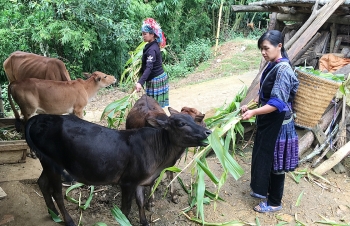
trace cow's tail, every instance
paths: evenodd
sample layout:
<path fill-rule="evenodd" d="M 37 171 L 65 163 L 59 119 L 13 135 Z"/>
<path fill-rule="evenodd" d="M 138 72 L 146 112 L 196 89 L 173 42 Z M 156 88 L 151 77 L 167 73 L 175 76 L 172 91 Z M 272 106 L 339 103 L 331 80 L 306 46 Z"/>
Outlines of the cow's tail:
<path fill-rule="evenodd" d="M 18 133 L 19 132 L 20 132 L 23 125 L 23 123 L 21 121 L 20 116 L 16 108 L 12 98 L 12 84 L 14 83 L 10 83 L 8 86 L 8 99 L 12 110 L 13 110 L 16 120 L 15 126 Z"/>
<path fill-rule="evenodd" d="M 44 161 L 50 164 L 47 165 L 53 166 L 52 167 L 54 172 L 58 173 L 56 174 L 61 174 L 66 182 L 72 182 L 76 180 L 69 174 L 59 165 L 48 156 L 42 151 L 36 145 L 31 138 L 30 133 L 30 129 L 32 125 L 36 123 L 36 117 L 31 117 L 27 122 L 25 126 L 25 139 L 30 149 L 35 152 L 35 153 L 40 160 L 40 161 Z"/>

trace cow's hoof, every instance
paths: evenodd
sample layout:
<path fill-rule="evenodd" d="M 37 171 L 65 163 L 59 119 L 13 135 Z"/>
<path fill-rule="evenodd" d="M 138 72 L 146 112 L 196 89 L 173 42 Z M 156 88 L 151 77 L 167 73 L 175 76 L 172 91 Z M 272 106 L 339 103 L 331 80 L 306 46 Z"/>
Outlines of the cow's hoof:
<path fill-rule="evenodd" d="M 145 222 L 140 224 L 143 226 L 149 226 L 151 225 L 147 222 Z"/>
<path fill-rule="evenodd" d="M 147 210 L 153 212 L 153 208 L 154 210 L 153 206 L 154 208 L 155 204 L 152 200 L 152 202 L 148 202 L 146 206 Z"/>
<path fill-rule="evenodd" d="M 178 204 L 179 203 L 179 199 L 178 195 L 172 195 L 172 198 L 171 199 L 173 203 Z"/>
<path fill-rule="evenodd" d="M 27 153 L 27 157 L 30 157 L 34 159 L 37 159 L 37 157 L 35 153 L 29 152 L 31 153 Z"/>

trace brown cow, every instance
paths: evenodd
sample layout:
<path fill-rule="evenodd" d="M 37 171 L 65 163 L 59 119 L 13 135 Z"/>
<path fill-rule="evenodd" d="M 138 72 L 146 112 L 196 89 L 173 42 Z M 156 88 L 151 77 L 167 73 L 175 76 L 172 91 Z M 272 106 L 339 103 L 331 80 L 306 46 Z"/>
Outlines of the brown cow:
<path fill-rule="evenodd" d="M 22 80 L 28 78 L 33 78 L 50 80 L 63 81 L 71 81 L 70 76 L 68 72 L 64 63 L 60 60 L 56 58 L 52 58 L 46 57 L 40 55 L 19 51 L 15 51 L 4 61 L 3 65 L 7 78 L 10 83 L 14 81 Z"/>
<path fill-rule="evenodd" d="M 165 112 L 160 106 L 156 100 L 144 94 L 138 99 L 128 114 L 126 121 L 126 129 L 136 129 L 144 127 L 153 127 L 148 121 L 149 118 L 157 118 L 165 121 L 168 117 Z M 207 127 L 206 126 L 203 120 L 206 114 L 203 114 L 195 108 L 183 107 L 180 113 L 189 115 L 194 119 L 195 123 L 203 127 Z M 172 184 L 170 184 L 170 189 L 169 189 L 172 201 L 175 203 L 178 203 L 178 198 L 174 191 Z M 148 202 L 148 208 L 154 207 L 154 195 L 152 195 Z M 169 171 L 167 172 L 167 176 L 171 181 L 173 178 L 173 173 Z M 174 113 L 179 113 L 179 112 L 169 106 L 169 112 Z M 177 156 L 177 160 L 182 156 Z"/>
<path fill-rule="evenodd" d="M 15 107 L 11 97 L 11 95 L 20 108 L 25 120 L 26 121 L 36 113 L 53 114 L 59 114 L 72 113 L 83 119 L 83 109 L 87 104 L 97 93 L 100 88 L 106 87 L 116 82 L 115 76 L 107 75 L 98 71 L 96 71 L 86 80 L 79 79 L 70 81 L 58 81 L 44 80 L 33 78 L 26 79 L 19 81 L 11 82 L 8 88 L 8 97 L 11 107 L 15 114 L 16 119 L 19 121 L 20 117 Z"/>

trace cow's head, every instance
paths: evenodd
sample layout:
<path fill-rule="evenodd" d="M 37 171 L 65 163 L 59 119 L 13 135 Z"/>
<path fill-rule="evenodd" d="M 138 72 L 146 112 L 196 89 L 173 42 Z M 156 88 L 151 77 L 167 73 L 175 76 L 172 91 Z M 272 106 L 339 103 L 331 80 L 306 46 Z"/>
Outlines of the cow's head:
<path fill-rule="evenodd" d="M 114 76 L 105 74 L 105 73 L 98 71 L 96 71 L 91 74 L 84 73 L 85 76 L 89 78 L 91 78 L 92 77 L 97 84 L 98 82 L 98 86 L 101 88 L 104 88 L 117 82 L 116 78 Z"/>
<path fill-rule="evenodd" d="M 156 128 L 163 128 L 168 132 L 169 136 L 168 136 L 171 141 L 178 146 L 185 147 L 189 147 L 204 146 L 208 144 L 204 140 L 211 134 L 211 130 L 209 130 L 199 125 L 197 125 L 192 117 L 186 114 L 181 114 L 175 110 L 168 109 L 171 115 L 170 117 L 154 118 L 148 118 L 147 120 L 149 124 Z"/>
<path fill-rule="evenodd" d="M 194 108 L 187 107 L 183 107 L 181 110 L 181 113 L 185 113 L 191 116 L 197 124 L 202 126 L 205 127 L 206 127 L 206 123 L 205 125 L 204 120 L 205 114 L 202 114 L 201 112 Z"/>

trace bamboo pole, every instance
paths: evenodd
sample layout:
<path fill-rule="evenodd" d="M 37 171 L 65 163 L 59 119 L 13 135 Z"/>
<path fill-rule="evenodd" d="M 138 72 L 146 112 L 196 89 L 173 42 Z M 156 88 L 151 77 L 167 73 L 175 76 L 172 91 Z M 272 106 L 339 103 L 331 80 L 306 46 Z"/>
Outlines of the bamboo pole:
<path fill-rule="evenodd" d="M 217 54 L 218 44 L 220 32 L 220 25 L 221 21 L 222 9 L 224 1 L 225 0 L 222 0 L 220 6 L 219 12 L 218 25 L 216 37 L 216 42 L 214 56 L 218 55 Z"/>
<path fill-rule="evenodd" d="M 331 156 L 330 158 L 326 160 L 316 168 L 315 169 L 313 172 L 319 175 L 321 175 L 325 173 L 332 168 L 337 164 L 345 157 L 350 154 L 350 142 L 348 142 Z"/>

